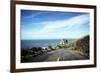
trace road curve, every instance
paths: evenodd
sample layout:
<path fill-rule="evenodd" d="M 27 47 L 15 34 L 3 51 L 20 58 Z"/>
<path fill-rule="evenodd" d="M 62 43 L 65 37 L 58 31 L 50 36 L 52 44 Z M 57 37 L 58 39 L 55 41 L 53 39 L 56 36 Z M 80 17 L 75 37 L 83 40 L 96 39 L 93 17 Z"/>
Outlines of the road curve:
<path fill-rule="evenodd" d="M 66 50 L 64 47 L 63 49 L 59 49 L 49 52 L 46 53 L 42 55 L 36 57 L 32 57 L 30 60 L 30 62 L 41 62 L 54 61 L 62 61 L 75 60 L 84 60 L 89 58 L 76 51 L 72 50 Z"/>

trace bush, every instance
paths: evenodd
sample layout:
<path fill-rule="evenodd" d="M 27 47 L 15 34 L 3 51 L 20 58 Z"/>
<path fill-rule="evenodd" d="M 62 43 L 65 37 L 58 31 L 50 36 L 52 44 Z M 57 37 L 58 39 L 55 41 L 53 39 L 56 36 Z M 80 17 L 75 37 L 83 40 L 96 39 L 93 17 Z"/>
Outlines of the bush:
<path fill-rule="evenodd" d="M 29 51 L 24 49 L 21 49 L 21 56 L 25 56 L 29 54 Z"/>

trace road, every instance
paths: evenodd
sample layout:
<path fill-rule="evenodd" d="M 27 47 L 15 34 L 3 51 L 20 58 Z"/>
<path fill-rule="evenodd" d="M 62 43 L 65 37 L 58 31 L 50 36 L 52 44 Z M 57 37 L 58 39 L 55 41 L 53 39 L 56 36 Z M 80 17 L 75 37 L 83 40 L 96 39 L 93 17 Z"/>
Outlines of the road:
<path fill-rule="evenodd" d="M 61 61 L 74 60 L 80 60 L 89 59 L 87 57 L 76 51 L 71 50 L 67 50 L 63 48 L 64 49 L 59 49 L 49 52 L 48 52 L 37 57 L 34 57 L 29 61 L 34 62 L 39 62 L 52 61 Z"/>

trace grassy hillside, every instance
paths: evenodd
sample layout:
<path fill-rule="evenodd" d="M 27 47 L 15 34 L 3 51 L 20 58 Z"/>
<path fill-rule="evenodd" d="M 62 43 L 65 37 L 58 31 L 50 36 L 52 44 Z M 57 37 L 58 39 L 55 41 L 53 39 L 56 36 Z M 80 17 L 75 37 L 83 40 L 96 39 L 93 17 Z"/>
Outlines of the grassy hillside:
<path fill-rule="evenodd" d="M 70 47 L 70 49 L 79 51 L 83 53 L 85 55 L 89 57 L 89 35 L 85 36 L 73 42 L 68 44 L 68 47 Z"/>

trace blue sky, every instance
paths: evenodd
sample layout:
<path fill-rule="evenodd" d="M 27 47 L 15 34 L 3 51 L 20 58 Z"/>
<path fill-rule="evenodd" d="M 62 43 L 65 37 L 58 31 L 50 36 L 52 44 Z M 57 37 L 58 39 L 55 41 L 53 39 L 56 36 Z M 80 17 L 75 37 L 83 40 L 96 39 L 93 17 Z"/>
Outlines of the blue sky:
<path fill-rule="evenodd" d="M 89 13 L 85 13 L 73 12 L 64 12 L 48 11 L 44 11 L 28 10 L 21 10 L 21 39 L 26 39 L 24 40 L 31 39 L 60 39 L 64 38 L 71 39 L 80 38 L 84 36 L 89 34 L 89 30 L 90 24 L 89 19 L 90 21 L 90 17 Z"/>

